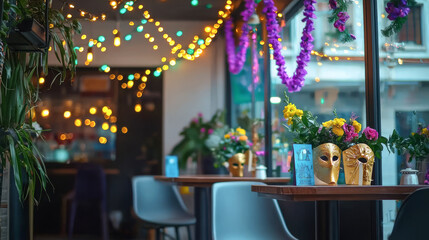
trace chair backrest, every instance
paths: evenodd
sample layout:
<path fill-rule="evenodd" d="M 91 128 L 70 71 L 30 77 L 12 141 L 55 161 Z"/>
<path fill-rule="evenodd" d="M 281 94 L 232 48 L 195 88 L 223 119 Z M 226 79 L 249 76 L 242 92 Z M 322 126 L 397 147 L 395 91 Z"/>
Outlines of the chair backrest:
<path fill-rule="evenodd" d="M 145 221 L 153 223 L 157 223 L 158 220 L 170 216 L 179 215 L 184 212 L 188 211 L 176 188 L 171 185 L 157 181 L 151 176 L 136 176 L 132 178 L 133 198 L 133 207 L 135 212 L 138 217 Z"/>
<path fill-rule="evenodd" d="M 416 191 L 406 198 L 406 199 L 402 204 L 398 212 L 394 225 L 392 232 L 389 238 L 390 240 L 403 239 L 411 239 L 415 240 L 424 239 L 429 239 L 428 228 L 427 230 L 428 224 L 427 220 L 429 216 L 429 188 L 423 188 Z"/>
<path fill-rule="evenodd" d="M 76 201 L 81 202 L 86 202 L 97 201 L 104 202 L 106 198 L 106 177 L 102 167 L 100 165 L 91 163 L 85 163 L 78 167 L 76 176 L 75 181 L 75 197 Z"/>
<path fill-rule="evenodd" d="M 281 214 L 280 209 L 276 200 L 260 197 L 256 193 L 251 191 L 251 185 L 264 185 L 263 183 L 255 182 L 222 182 L 213 185 L 212 203 L 213 207 L 212 218 L 212 227 L 214 240 L 225 240 L 229 239 L 234 240 L 273 239 L 295 239 L 291 233 L 289 232 Z"/>

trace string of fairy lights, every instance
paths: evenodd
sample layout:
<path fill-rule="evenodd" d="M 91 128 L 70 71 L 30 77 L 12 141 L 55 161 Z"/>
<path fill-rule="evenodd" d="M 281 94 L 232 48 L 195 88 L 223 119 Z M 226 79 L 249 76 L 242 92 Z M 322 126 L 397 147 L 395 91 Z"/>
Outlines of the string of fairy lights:
<path fill-rule="evenodd" d="M 232 1 L 228 0 L 225 6 L 225 11 L 219 11 L 219 19 L 211 26 L 205 26 L 202 32 L 208 35 L 202 39 L 198 35 L 194 35 L 193 41 L 186 45 L 189 47 L 185 50 L 182 45 L 173 38 L 173 34 L 164 33 L 164 28 L 159 21 L 155 20 L 147 9 L 144 9 L 143 5 L 139 5 L 138 9 L 142 10 L 144 18 L 141 20 L 141 24 L 137 26 L 133 31 L 125 35 L 124 39 L 126 42 L 132 40 L 132 34 L 143 32 L 144 27 L 143 25 L 149 22 L 154 24 L 157 28 L 158 32 L 163 33 L 162 37 L 167 43 L 171 47 L 170 52 L 174 57 L 163 56 L 161 59 L 162 66 L 158 68 L 153 74 L 155 76 L 175 65 L 178 59 L 183 59 L 192 61 L 201 56 L 203 52 L 211 43 L 224 21 L 224 19 L 228 17 L 232 8 Z M 96 39 L 89 38 L 88 42 L 87 57 L 85 65 L 89 65 L 94 59 L 93 46 L 100 48 L 101 52 L 105 52 L 107 48 L 101 44 L 106 40 L 104 36 L 100 36 Z M 155 37 L 146 32 L 144 36 L 152 46 L 155 51 L 159 49 L 159 42 L 156 42 Z M 113 42 L 115 47 L 119 47 L 121 44 L 121 35 L 118 29 L 114 29 L 112 32 L 114 36 L 114 40 Z M 128 1 L 122 9 L 127 9 L 127 11 L 132 11 L 134 7 L 133 8 L 134 1 Z M 183 32 L 178 30 L 175 35 L 179 37 L 182 36 Z M 120 4 L 116 1 L 112 1 L 111 0 L 111 5 L 117 6 Z M 77 47 L 76 49 L 80 52 L 84 52 L 84 47 Z M 131 20 L 128 25 L 133 26 L 136 24 Z M 81 37 L 84 41 L 87 37 L 84 33 Z M 112 5 L 113 2 L 117 2 L 116 3 Z"/>

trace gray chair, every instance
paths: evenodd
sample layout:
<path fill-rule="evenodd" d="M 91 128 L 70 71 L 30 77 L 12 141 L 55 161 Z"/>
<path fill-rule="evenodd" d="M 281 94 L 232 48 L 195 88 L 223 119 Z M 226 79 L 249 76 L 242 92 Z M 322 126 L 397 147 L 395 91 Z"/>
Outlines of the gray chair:
<path fill-rule="evenodd" d="M 416 191 L 406 198 L 406 199 L 402 204 L 398 212 L 391 235 L 390 234 L 389 240 L 409 239 L 416 240 L 420 240 L 429 239 L 428 228 L 428 224 L 427 220 L 429 216 L 429 188 L 423 188 Z"/>
<path fill-rule="evenodd" d="M 263 183 L 255 182 L 223 182 L 213 184 L 212 201 L 212 228 L 214 240 L 264 240 L 268 239 L 273 240 L 278 240 L 296 239 L 289 231 L 285 223 L 276 200 L 260 197 L 256 193 L 251 191 L 251 185 L 264 185 Z"/>
<path fill-rule="evenodd" d="M 174 227 L 176 232 L 176 239 L 180 239 L 179 231 L 179 227 L 183 226 L 187 226 L 189 239 L 191 239 L 190 226 L 196 223 L 196 218 L 188 213 L 187 209 L 182 200 L 177 190 L 174 186 L 157 181 L 151 176 L 136 176 L 132 178 L 133 198 L 133 206 L 135 214 L 141 219 L 147 228 L 155 228 L 157 231 L 157 238 L 160 239 L 161 233 L 161 228 L 170 227 Z"/>

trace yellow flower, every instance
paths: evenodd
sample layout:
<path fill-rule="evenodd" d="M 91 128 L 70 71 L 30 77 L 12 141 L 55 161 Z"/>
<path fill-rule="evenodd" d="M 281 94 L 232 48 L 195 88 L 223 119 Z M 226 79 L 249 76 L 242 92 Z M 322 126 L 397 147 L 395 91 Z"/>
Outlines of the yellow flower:
<path fill-rule="evenodd" d="M 303 110 L 297 109 L 296 112 L 296 116 L 301 117 L 303 116 Z"/>
<path fill-rule="evenodd" d="M 416 134 L 413 132 L 410 134 L 413 136 Z"/>
<path fill-rule="evenodd" d="M 287 124 L 289 125 L 293 124 L 293 122 L 292 118 L 295 116 L 302 117 L 304 113 L 303 114 L 303 110 L 297 109 L 295 105 L 291 103 L 289 103 L 284 109 L 283 111 L 284 117 L 287 121 L 288 120 Z"/>
<path fill-rule="evenodd" d="M 243 129 L 239 127 L 240 128 L 235 129 L 237 130 L 235 131 L 241 135 L 245 135 L 246 133 L 247 132 Z"/>
<path fill-rule="evenodd" d="M 224 137 L 225 139 L 229 139 L 230 137 L 230 135 L 229 134 L 225 134 Z"/>
<path fill-rule="evenodd" d="M 331 128 L 333 126 L 333 122 L 334 121 L 330 120 L 326 122 L 323 122 L 322 125 L 327 128 Z"/>
<path fill-rule="evenodd" d="M 336 135 L 339 136 L 343 136 L 344 134 L 344 130 L 340 127 L 335 126 L 332 128 L 332 132 Z"/>
<path fill-rule="evenodd" d="M 353 120 L 352 124 L 355 130 L 355 133 L 359 133 L 361 131 L 361 127 L 362 128 L 360 123 L 354 120 Z"/>
<path fill-rule="evenodd" d="M 333 126 L 338 127 L 342 127 L 346 122 L 347 121 L 343 118 L 335 118 L 333 121 Z"/>
<path fill-rule="evenodd" d="M 429 136 L 429 130 L 427 128 L 423 128 L 421 132 L 423 134 Z"/>
<path fill-rule="evenodd" d="M 248 139 L 248 137 L 246 136 L 240 136 L 239 139 L 241 141 L 247 141 Z"/>

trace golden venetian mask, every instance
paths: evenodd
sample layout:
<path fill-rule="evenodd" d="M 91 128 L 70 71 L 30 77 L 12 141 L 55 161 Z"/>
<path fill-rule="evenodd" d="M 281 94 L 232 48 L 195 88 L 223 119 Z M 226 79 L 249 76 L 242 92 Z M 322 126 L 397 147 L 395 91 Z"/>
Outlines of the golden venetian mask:
<path fill-rule="evenodd" d="M 372 172 L 374 161 L 374 154 L 372 150 L 368 145 L 364 144 L 356 144 L 343 152 L 343 161 L 345 177 L 346 184 L 353 185 L 370 185 L 371 183 Z"/>
<path fill-rule="evenodd" d="M 246 161 L 245 156 L 246 155 L 242 153 L 239 153 L 235 154 L 228 160 L 229 164 L 229 171 L 232 176 L 237 177 L 243 177 L 243 173 L 244 165 Z"/>
<path fill-rule="evenodd" d="M 315 183 L 317 185 L 336 185 L 338 180 L 340 167 L 341 152 L 340 148 L 336 145 L 332 143 L 324 143 L 313 149 L 313 164 Z"/>

